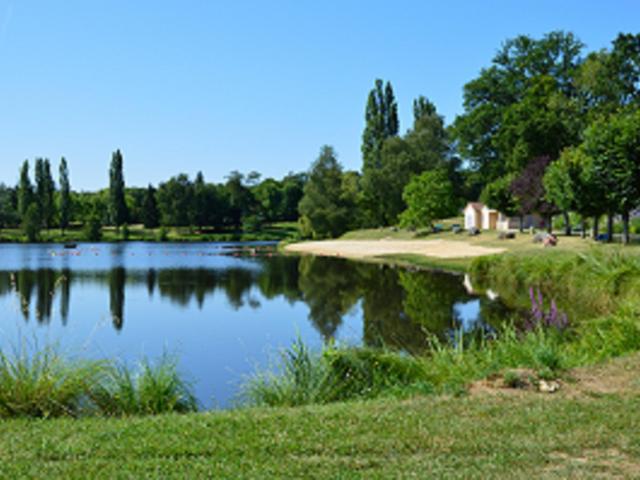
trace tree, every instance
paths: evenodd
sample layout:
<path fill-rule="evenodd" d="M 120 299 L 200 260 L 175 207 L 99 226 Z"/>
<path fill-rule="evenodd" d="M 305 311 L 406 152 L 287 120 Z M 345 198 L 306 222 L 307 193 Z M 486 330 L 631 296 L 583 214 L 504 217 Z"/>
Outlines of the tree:
<path fill-rule="evenodd" d="M 51 172 L 50 163 L 48 159 L 37 158 L 35 165 L 36 189 L 36 202 L 38 206 L 41 222 L 44 227 L 49 229 L 53 222 L 53 218 L 55 214 L 55 207 L 54 198 L 55 186 Z"/>
<path fill-rule="evenodd" d="M 490 67 L 482 70 L 479 77 L 467 83 L 464 88 L 464 114 L 455 119 L 453 133 L 460 153 L 480 175 L 484 184 L 488 183 L 509 173 L 517 173 L 535 156 L 548 155 L 555 159 L 561 150 L 556 145 L 544 145 L 548 141 L 559 141 L 564 148 L 577 127 L 572 124 L 573 120 L 582 119 L 581 115 L 564 115 L 574 109 L 573 102 L 576 95 L 575 80 L 581 61 L 580 55 L 583 45 L 573 34 L 558 31 L 547 34 L 539 40 L 523 35 L 507 40 L 494 58 Z M 559 138 L 545 136 L 544 132 L 555 132 L 561 130 Z"/>
<path fill-rule="evenodd" d="M 203 226 L 208 225 L 209 215 L 209 208 L 214 206 L 208 204 L 207 191 L 207 187 L 202 172 L 198 172 L 193 185 L 193 210 L 192 215 L 193 221 L 201 230 Z"/>
<path fill-rule="evenodd" d="M 272 222 L 282 219 L 283 215 L 283 188 L 280 182 L 270 178 L 267 178 L 253 189 L 253 194 L 259 205 L 260 211 L 260 215 L 265 221 Z"/>
<path fill-rule="evenodd" d="M 480 195 L 480 200 L 485 204 L 491 208 L 496 209 L 508 216 L 512 216 L 518 214 L 519 212 L 518 206 L 511 190 L 511 186 L 515 176 L 510 174 L 499 178 L 490 183 L 487 184 Z"/>
<path fill-rule="evenodd" d="M 546 218 L 549 230 L 551 230 L 551 221 L 553 214 L 557 211 L 556 207 L 545 199 L 544 190 L 543 179 L 546 169 L 551 162 L 551 158 L 547 156 L 535 157 L 530 161 L 520 174 L 516 176 L 511 186 L 511 192 L 517 203 L 521 214 L 528 214 L 537 213 Z"/>
<path fill-rule="evenodd" d="M 398 134 L 399 125 L 397 105 L 392 86 L 388 81 L 385 85 L 381 79 L 376 79 L 374 88 L 370 91 L 367 102 L 365 114 L 365 128 L 363 133 L 361 150 L 363 158 L 362 178 L 363 202 L 363 213 L 367 218 L 367 222 L 371 225 L 380 225 L 385 223 L 384 213 L 381 208 L 383 204 L 380 198 L 380 194 L 383 190 L 384 177 L 381 172 L 382 164 L 382 150 L 385 140 Z"/>
<path fill-rule="evenodd" d="M 445 170 L 440 170 L 427 171 L 413 178 L 405 188 L 403 196 L 408 207 L 402 214 L 400 218 L 402 226 L 417 227 L 431 226 L 434 220 L 445 218 L 455 213 L 457 208 L 457 202 L 454 196 L 452 185 Z"/>
<path fill-rule="evenodd" d="M 97 242 L 102 239 L 102 232 L 101 207 L 96 198 L 91 203 L 90 208 L 84 221 L 84 234 L 87 241 Z"/>
<path fill-rule="evenodd" d="M 592 178 L 595 183 L 595 187 L 602 193 L 601 204 L 609 215 L 608 228 L 608 238 L 612 238 L 612 219 L 614 214 L 621 214 L 623 222 L 623 243 L 629 243 L 629 221 L 630 211 L 640 203 L 640 110 L 635 109 L 628 112 L 623 112 L 595 122 L 585 133 L 584 148 L 587 155 L 591 157 L 593 173 Z"/>
<path fill-rule="evenodd" d="M 572 170 L 572 164 L 565 153 L 564 157 L 561 155 L 560 159 L 550 164 L 547 168 L 543 178 L 543 184 L 545 192 L 545 198 L 551 203 L 556 205 L 563 214 L 565 222 L 565 235 L 571 235 L 572 231 L 569 215 L 569 212 L 576 207 L 574 188 L 574 177 Z"/>
<path fill-rule="evenodd" d="M 5 228 L 11 226 L 17 225 L 19 221 L 18 213 L 16 207 L 17 198 L 16 197 L 16 190 L 8 187 L 4 184 L 0 184 L 0 228 Z"/>
<path fill-rule="evenodd" d="M 27 238 L 28 242 L 34 242 L 38 241 L 40 235 L 41 225 L 41 218 L 40 214 L 39 209 L 36 203 L 31 203 L 27 209 L 22 221 L 22 228 L 23 232 Z"/>
<path fill-rule="evenodd" d="M 598 232 L 599 217 L 605 212 L 600 200 L 605 193 L 599 191 L 597 181 L 594 177 L 593 164 L 590 157 L 586 155 L 583 146 L 566 148 L 561 154 L 559 159 L 548 167 L 543 180 L 546 197 L 564 211 L 575 210 L 582 218 L 582 237 L 586 237 L 586 217 L 593 216 L 593 239 L 597 238 Z"/>
<path fill-rule="evenodd" d="M 161 223 L 164 226 L 189 226 L 193 224 L 193 211 L 194 187 L 187 174 L 179 174 L 168 181 L 160 184 L 157 193 L 157 200 Z"/>
<path fill-rule="evenodd" d="M 70 192 L 70 186 L 69 173 L 66 159 L 62 157 L 59 168 L 60 199 L 59 209 L 60 221 L 60 228 L 64 231 L 69 226 L 72 206 Z"/>
<path fill-rule="evenodd" d="M 282 183 L 283 196 L 282 215 L 281 220 L 288 221 L 294 221 L 298 219 L 298 205 L 304 193 L 304 188 L 307 178 L 306 173 L 299 173 L 295 174 L 291 172 L 283 178 Z"/>
<path fill-rule="evenodd" d="M 150 184 L 149 184 L 144 196 L 142 214 L 142 219 L 144 227 L 148 229 L 157 228 L 159 224 L 160 215 L 158 209 L 156 198 L 156 189 Z"/>
<path fill-rule="evenodd" d="M 243 217 L 247 216 L 253 212 L 255 205 L 255 200 L 250 190 L 245 184 L 245 176 L 241 173 L 237 171 L 233 171 L 226 177 L 227 181 L 224 187 L 228 202 L 229 207 L 228 209 L 229 223 L 233 226 L 237 228 L 241 226 Z M 255 179 L 252 174 L 248 182 L 253 183 Z"/>
<path fill-rule="evenodd" d="M 353 221 L 353 196 L 346 195 L 342 167 L 338 161 L 332 147 L 325 145 L 321 149 L 318 159 L 314 162 L 309 173 L 308 181 L 304 188 L 304 194 L 299 207 L 303 225 L 307 225 L 310 233 L 314 238 L 335 237 L 343 233 L 349 229 Z"/>
<path fill-rule="evenodd" d="M 118 228 L 128 221 L 128 215 L 127 206 L 125 198 L 125 182 L 123 172 L 123 157 L 119 149 L 112 154 L 110 170 L 109 199 L 109 212 L 110 222 Z"/>
<path fill-rule="evenodd" d="M 29 164 L 28 160 L 25 160 L 20 170 L 20 177 L 17 189 L 18 211 L 18 215 L 22 220 L 26 215 L 27 211 L 33 200 L 34 193 L 33 190 L 33 186 L 30 179 L 29 172 Z"/>

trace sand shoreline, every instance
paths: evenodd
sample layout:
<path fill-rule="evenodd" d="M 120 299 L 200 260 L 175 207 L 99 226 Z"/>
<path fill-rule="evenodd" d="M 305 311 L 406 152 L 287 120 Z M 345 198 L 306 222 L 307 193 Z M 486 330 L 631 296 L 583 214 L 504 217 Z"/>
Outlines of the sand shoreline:
<path fill-rule="evenodd" d="M 463 241 L 431 240 L 404 240 L 382 239 L 380 240 L 337 240 L 315 241 L 290 244 L 285 247 L 285 251 L 293 253 L 310 254 L 324 256 L 333 256 L 354 259 L 363 259 L 385 255 L 402 254 L 414 254 L 443 259 L 466 258 L 502 253 L 506 249 L 473 245 Z"/>

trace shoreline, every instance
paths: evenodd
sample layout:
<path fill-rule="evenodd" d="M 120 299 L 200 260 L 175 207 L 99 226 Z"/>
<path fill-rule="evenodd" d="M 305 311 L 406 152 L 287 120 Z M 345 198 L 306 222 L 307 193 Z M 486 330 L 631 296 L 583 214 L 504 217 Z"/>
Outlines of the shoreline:
<path fill-rule="evenodd" d="M 285 246 L 284 251 L 288 253 L 305 254 L 336 257 L 357 260 L 388 259 L 393 260 L 394 256 L 401 256 L 408 255 L 439 260 L 470 259 L 482 256 L 499 254 L 508 251 L 504 248 L 480 246 L 461 241 L 450 241 L 442 239 L 426 240 L 407 240 L 382 239 L 378 240 L 330 240 L 292 243 Z"/>

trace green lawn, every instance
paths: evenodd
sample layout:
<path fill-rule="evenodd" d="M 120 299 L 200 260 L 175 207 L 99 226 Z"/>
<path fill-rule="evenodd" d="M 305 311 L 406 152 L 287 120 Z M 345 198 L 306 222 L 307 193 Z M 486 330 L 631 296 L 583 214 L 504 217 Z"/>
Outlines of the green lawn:
<path fill-rule="evenodd" d="M 128 227 L 129 231 L 128 241 L 163 241 L 186 242 L 209 241 L 244 241 L 267 240 L 279 241 L 296 237 L 298 232 L 297 222 L 279 222 L 271 224 L 265 224 L 258 232 L 248 232 L 228 230 L 224 231 L 200 231 L 186 227 L 173 227 L 165 229 L 166 238 L 162 238 L 161 229 L 146 229 L 141 225 L 133 225 Z M 42 230 L 40 239 L 42 242 L 57 243 L 86 241 L 85 234 L 80 226 L 75 226 L 63 232 L 58 229 Z M 0 242 L 22 242 L 27 241 L 20 229 L 1 229 L 0 234 Z M 102 227 L 102 242 L 114 242 L 124 240 L 122 230 L 118 233 L 114 227 Z"/>
<path fill-rule="evenodd" d="M 636 414 L 640 408 L 639 359 L 637 355 L 614 361 L 611 365 L 581 376 L 597 380 L 585 390 L 570 384 L 554 395 L 508 390 L 476 394 L 461 398 L 445 397 L 418 397 L 407 400 L 380 400 L 288 409 L 252 409 L 227 412 L 117 419 L 11 420 L 0 422 L 0 477 L 7 478 L 374 478 L 591 478 L 595 477 L 634 478 L 640 474 L 640 417 Z"/>

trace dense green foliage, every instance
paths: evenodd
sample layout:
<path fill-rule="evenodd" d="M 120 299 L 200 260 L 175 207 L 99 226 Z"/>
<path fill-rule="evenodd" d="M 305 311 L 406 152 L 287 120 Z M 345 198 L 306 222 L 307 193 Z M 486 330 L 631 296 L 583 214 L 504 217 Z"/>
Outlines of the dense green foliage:
<path fill-rule="evenodd" d="M 338 236 L 348 230 L 353 224 L 353 219 L 352 215 L 356 200 L 354 193 L 349 184 L 349 175 L 344 173 L 332 147 L 323 145 L 318 159 L 314 163 L 310 172 L 299 207 L 303 234 L 317 238 Z"/>
<path fill-rule="evenodd" d="M 452 185 L 444 170 L 431 170 L 413 178 L 404 189 L 403 198 L 408 206 L 401 216 L 401 222 L 402 226 L 421 227 L 432 226 L 434 220 L 448 217 L 454 214 L 457 207 Z"/>

